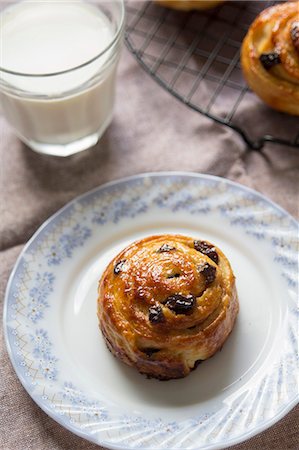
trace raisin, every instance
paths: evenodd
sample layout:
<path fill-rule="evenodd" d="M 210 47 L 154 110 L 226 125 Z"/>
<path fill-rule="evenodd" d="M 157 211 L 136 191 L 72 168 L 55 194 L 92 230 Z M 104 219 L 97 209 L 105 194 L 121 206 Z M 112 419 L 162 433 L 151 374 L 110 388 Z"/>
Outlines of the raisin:
<path fill-rule="evenodd" d="M 267 70 L 271 69 L 274 66 L 281 63 L 280 57 L 278 53 L 276 52 L 273 52 L 269 53 L 264 53 L 260 55 L 260 61 L 264 68 Z"/>
<path fill-rule="evenodd" d="M 179 294 L 173 294 L 166 299 L 165 304 L 168 308 L 176 314 L 191 314 L 194 308 L 196 303 L 196 299 L 193 295 L 189 295 L 186 297 Z"/>
<path fill-rule="evenodd" d="M 293 22 L 291 26 L 291 38 L 295 48 L 297 51 L 298 53 L 299 51 L 299 22 L 297 21 L 298 22 Z"/>
<path fill-rule="evenodd" d="M 117 262 L 114 268 L 114 274 L 117 275 L 124 269 L 125 264 L 126 260 L 122 260 L 118 262 Z"/>
<path fill-rule="evenodd" d="M 194 246 L 195 250 L 196 250 L 207 256 L 213 261 L 217 264 L 218 264 L 219 259 L 218 255 L 214 246 L 204 241 L 194 241 Z"/>
<path fill-rule="evenodd" d="M 146 349 L 142 349 L 140 350 L 144 353 L 149 357 L 150 357 L 154 354 L 160 351 L 160 349 L 154 348 L 144 348 Z"/>
<path fill-rule="evenodd" d="M 205 278 L 206 287 L 207 286 L 211 284 L 212 284 L 215 279 L 216 275 L 216 267 L 213 266 L 208 263 L 203 264 L 198 267 L 199 272 L 203 274 Z"/>
<path fill-rule="evenodd" d="M 153 324 L 164 322 L 165 319 L 164 316 L 161 306 L 153 306 L 149 308 L 149 321 Z"/>
<path fill-rule="evenodd" d="M 163 244 L 157 251 L 157 253 L 169 252 L 175 250 L 175 247 L 171 246 L 168 244 Z"/>

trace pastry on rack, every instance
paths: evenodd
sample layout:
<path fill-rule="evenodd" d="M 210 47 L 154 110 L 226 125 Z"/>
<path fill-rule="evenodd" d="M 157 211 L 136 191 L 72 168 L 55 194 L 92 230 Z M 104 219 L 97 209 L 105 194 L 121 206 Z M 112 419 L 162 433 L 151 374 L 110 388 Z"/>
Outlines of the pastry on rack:
<path fill-rule="evenodd" d="M 133 366 L 141 373 L 150 377 L 166 380 L 187 376 L 202 361 L 212 356 L 223 344 L 232 330 L 239 308 L 234 276 L 229 262 L 221 250 L 209 242 L 178 235 L 160 235 L 145 238 L 130 245 L 114 258 L 107 267 L 99 283 L 98 314 L 100 328 L 109 350 L 117 357 L 129 365 Z"/>
<path fill-rule="evenodd" d="M 180 10 L 188 11 L 193 10 L 200 10 L 209 9 L 214 7 L 224 2 L 224 0 L 156 0 L 156 2 L 164 6 L 175 9 Z"/>
<path fill-rule="evenodd" d="M 280 111 L 295 115 L 299 115 L 299 1 L 290 1 L 285 3 L 275 5 L 263 11 L 255 20 L 250 27 L 248 32 L 243 42 L 241 54 L 241 62 L 244 75 L 251 89 L 265 102 L 271 107 Z"/>

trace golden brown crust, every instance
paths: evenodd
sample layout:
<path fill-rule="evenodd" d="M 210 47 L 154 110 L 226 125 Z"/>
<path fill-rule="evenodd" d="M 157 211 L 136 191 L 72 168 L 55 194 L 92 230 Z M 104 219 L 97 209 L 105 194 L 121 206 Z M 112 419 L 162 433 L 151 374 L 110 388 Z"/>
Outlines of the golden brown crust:
<path fill-rule="evenodd" d="M 251 25 L 242 45 L 241 60 L 244 75 L 249 85 L 253 91 L 272 108 L 295 115 L 299 115 L 299 2 L 295 1 L 276 5 L 264 10 Z M 268 55 L 270 54 L 275 55 L 276 64 L 265 66 L 261 60 L 261 55 Z"/>
<path fill-rule="evenodd" d="M 179 235 L 162 235 L 148 237 L 134 243 L 123 250 L 107 267 L 99 283 L 98 312 L 100 327 L 108 347 L 112 353 L 129 365 L 135 366 L 140 372 L 159 379 L 168 379 L 184 377 L 196 366 L 198 361 L 209 358 L 222 346 L 232 329 L 238 312 L 238 302 L 233 272 L 227 259 L 220 249 L 205 241 L 195 241 L 191 238 Z"/>
<path fill-rule="evenodd" d="M 165 6 L 174 9 L 186 11 L 195 10 L 203 10 L 212 8 L 224 2 L 226 0 L 155 0 L 155 1 L 163 6 Z"/>

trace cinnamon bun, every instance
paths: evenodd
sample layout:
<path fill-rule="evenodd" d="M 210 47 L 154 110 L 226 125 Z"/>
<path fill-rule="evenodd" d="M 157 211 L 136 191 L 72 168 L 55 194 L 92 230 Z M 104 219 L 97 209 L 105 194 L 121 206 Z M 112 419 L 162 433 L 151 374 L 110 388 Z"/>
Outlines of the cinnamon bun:
<path fill-rule="evenodd" d="M 127 364 L 135 367 L 141 373 L 150 377 L 166 380 L 184 377 L 202 361 L 212 356 L 223 344 L 232 330 L 239 308 L 234 276 L 229 262 L 221 250 L 209 242 L 197 240 L 179 235 L 161 235 L 144 238 L 130 245 L 114 258 L 107 267 L 99 283 L 98 308 L 99 325 L 107 345 L 113 354 Z"/>
<path fill-rule="evenodd" d="M 266 103 L 273 108 L 283 112 L 295 115 L 299 115 L 299 1 L 291 1 L 282 4 L 278 4 L 263 11 L 252 24 L 243 42 L 241 54 L 241 62 L 244 75 L 251 89 Z"/>
<path fill-rule="evenodd" d="M 194 10 L 202 10 L 209 9 L 215 7 L 224 2 L 224 0 L 157 0 L 155 1 L 163 6 L 168 7 L 174 9 L 187 11 Z"/>

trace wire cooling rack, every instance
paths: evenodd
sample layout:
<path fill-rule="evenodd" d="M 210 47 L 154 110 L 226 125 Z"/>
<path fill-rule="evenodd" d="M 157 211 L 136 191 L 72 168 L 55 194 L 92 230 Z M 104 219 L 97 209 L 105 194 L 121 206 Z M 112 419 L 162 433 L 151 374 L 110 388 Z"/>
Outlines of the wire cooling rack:
<path fill-rule="evenodd" d="M 126 4 L 127 14 L 127 25 L 125 39 L 127 46 L 145 70 L 164 88 L 177 98 L 193 109 L 216 121 L 233 129 L 240 134 L 249 148 L 260 150 L 266 142 L 278 143 L 299 148 L 299 118 L 274 111 L 265 105 L 247 86 L 242 74 L 239 56 L 241 44 L 249 26 L 259 12 L 274 3 L 273 1 L 229 1 L 212 10 L 184 12 L 165 8 L 151 1 L 131 1 Z"/>

